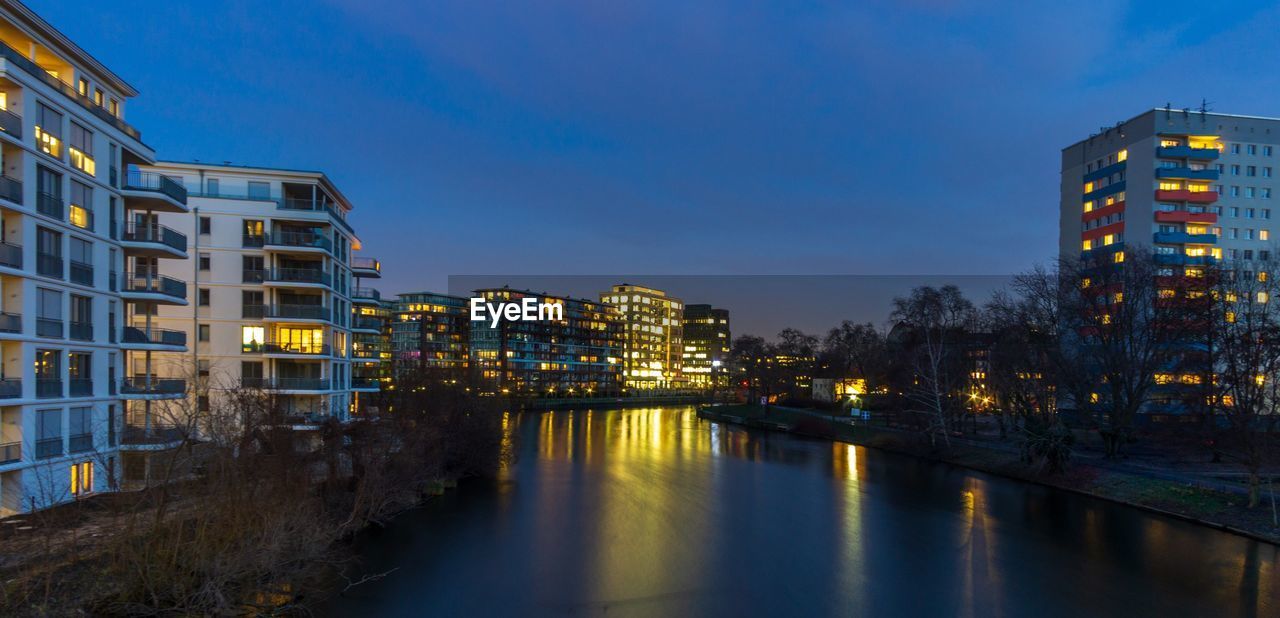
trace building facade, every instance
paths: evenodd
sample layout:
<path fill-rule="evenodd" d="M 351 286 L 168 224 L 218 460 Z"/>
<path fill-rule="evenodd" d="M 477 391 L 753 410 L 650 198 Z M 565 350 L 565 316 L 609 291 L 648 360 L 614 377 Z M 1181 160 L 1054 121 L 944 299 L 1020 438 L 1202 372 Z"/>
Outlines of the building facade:
<path fill-rule="evenodd" d="M 617 309 L 623 322 L 625 339 L 623 359 L 624 386 L 628 389 L 645 390 L 674 390 L 688 387 L 682 368 L 683 356 L 683 303 L 678 299 L 667 296 L 663 291 L 624 283 L 600 294 L 600 302 L 608 304 Z"/>
<path fill-rule="evenodd" d="M 516 321 L 500 320 L 496 326 L 487 321 L 470 322 L 469 342 L 470 366 L 476 387 L 483 393 L 518 396 L 566 397 L 581 396 L 611 396 L 621 393 L 621 356 L 625 342 L 620 313 L 609 304 L 581 299 L 560 298 L 506 288 L 476 290 L 475 294 L 489 302 L 518 302 L 525 297 L 535 297 L 544 302 L 560 302 L 563 306 L 563 320 Z"/>
<path fill-rule="evenodd" d="M 145 256 L 156 261 L 181 262 L 187 257 L 185 238 L 164 236 L 154 224 L 156 214 L 186 212 L 186 193 L 179 184 L 139 170 L 156 159 L 137 128 L 125 121 L 126 100 L 136 95 L 135 89 L 19 2 L 1 1 L 0 14 L 0 262 L 0 517 L 41 508 L 119 486 L 121 450 L 153 438 L 125 420 L 160 404 L 165 399 L 183 396 L 185 383 L 156 381 L 151 356 L 155 350 L 183 350 L 186 342 L 164 336 L 147 325 L 126 328 L 130 316 L 147 307 L 186 302 L 182 283 L 163 281 L 152 269 L 127 272 L 126 259 Z"/>
<path fill-rule="evenodd" d="M 365 284 L 365 280 L 381 278 L 381 263 L 372 257 L 353 257 L 351 266 L 354 282 L 351 295 L 353 314 L 351 324 L 353 342 L 352 349 L 352 374 L 353 412 L 360 417 L 376 417 L 383 406 L 380 395 L 390 384 L 392 357 L 390 342 L 390 327 L 392 303 L 382 299 L 380 291 Z"/>
<path fill-rule="evenodd" d="M 467 299 L 443 294 L 420 292 L 399 295 L 393 307 L 393 321 L 391 327 L 391 342 L 395 376 L 404 376 L 409 381 L 420 379 L 430 382 L 457 383 L 468 379 L 470 324 Z"/>
<path fill-rule="evenodd" d="M 728 369 L 731 341 L 729 310 L 716 308 L 706 304 L 691 304 L 684 307 L 682 320 L 683 336 L 682 370 L 689 385 L 698 389 L 726 388 L 729 382 Z"/>
<path fill-rule="evenodd" d="M 352 280 L 356 269 L 369 278 L 373 273 L 368 264 L 358 269 L 351 256 L 357 241 L 347 218 L 353 206 L 323 173 L 239 166 L 162 162 L 148 170 L 175 180 L 190 190 L 190 214 L 163 214 L 160 221 L 189 238 L 193 260 L 158 264 L 161 275 L 190 283 L 192 302 L 186 306 L 162 306 L 153 320 L 168 330 L 185 332 L 191 352 L 166 358 L 170 372 L 195 372 L 208 391 L 198 405 L 204 410 L 229 404 L 230 393 L 239 389 L 261 389 L 290 423 L 307 428 L 329 419 L 348 420 L 356 399 L 352 381 L 354 305 L 358 292 Z"/>

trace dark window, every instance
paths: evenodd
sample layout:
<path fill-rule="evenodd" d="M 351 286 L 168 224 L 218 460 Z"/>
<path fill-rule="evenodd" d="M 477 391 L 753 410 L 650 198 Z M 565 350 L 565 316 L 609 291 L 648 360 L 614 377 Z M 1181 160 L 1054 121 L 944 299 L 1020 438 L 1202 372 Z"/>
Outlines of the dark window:
<path fill-rule="evenodd" d="M 210 326 L 207 324 L 198 324 L 198 341 L 202 342 L 206 342 L 210 341 Z"/>
<path fill-rule="evenodd" d="M 198 289 L 198 302 L 199 306 L 210 306 L 211 294 L 210 289 Z"/>
<path fill-rule="evenodd" d="M 210 254 L 206 253 L 199 254 L 198 266 L 200 271 L 209 271 L 211 268 L 211 258 Z"/>
<path fill-rule="evenodd" d="M 199 219 L 199 234 L 207 235 L 211 233 L 211 218 L 207 216 L 201 216 Z"/>

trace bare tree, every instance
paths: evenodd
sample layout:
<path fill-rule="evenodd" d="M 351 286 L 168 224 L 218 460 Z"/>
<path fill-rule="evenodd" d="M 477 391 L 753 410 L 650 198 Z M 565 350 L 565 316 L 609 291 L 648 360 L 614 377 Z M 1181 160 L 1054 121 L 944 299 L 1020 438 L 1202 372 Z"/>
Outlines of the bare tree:
<path fill-rule="evenodd" d="M 970 328 L 975 324 L 976 310 L 956 286 L 948 285 L 940 288 L 925 286 L 915 288 L 908 297 L 895 298 L 892 317 L 904 331 L 903 338 L 907 344 L 902 348 L 913 374 L 903 391 L 911 411 L 925 418 L 924 430 L 932 445 L 936 446 L 938 436 L 948 446 L 957 419 L 964 411 L 963 403 L 958 396 L 968 381 L 963 347 Z"/>
<path fill-rule="evenodd" d="M 845 320 L 837 327 L 830 330 L 823 341 L 822 354 L 824 361 L 837 376 L 842 378 L 854 376 L 866 380 L 869 389 L 873 389 L 884 381 L 885 349 L 884 335 L 869 323 L 860 324 Z"/>

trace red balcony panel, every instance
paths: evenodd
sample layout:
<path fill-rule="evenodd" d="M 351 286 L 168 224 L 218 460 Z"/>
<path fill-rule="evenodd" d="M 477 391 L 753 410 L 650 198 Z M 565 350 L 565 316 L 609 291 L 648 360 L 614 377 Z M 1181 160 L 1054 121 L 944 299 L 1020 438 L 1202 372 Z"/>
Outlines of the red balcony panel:
<path fill-rule="evenodd" d="M 1192 213 L 1184 211 L 1155 211 L 1155 221 L 1163 223 L 1182 223 L 1205 224 L 1212 224 L 1218 222 L 1218 214 L 1208 212 L 1200 213 Z"/>
<path fill-rule="evenodd" d="M 1124 222 L 1119 222 L 1093 229 L 1083 231 L 1081 236 L 1083 240 L 1092 240 L 1097 239 L 1109 234 L 1113 234 L 1123 232 L 1124 228 Z"/>
<path fill-rule="evenodd" d="M 1159 201 L 1182 201 L 1200 204 L 1205 204 L 1214 202 L 1219 198 L 1219 194 L 1214 191 L 1201 191 L 1195 192 L 1183 189 L 1179 190 L 1155 190 L 1155 199 Z"/>
<path fill-rule="evenodd" d="M 1082 214 L 1082 221 L 1090 221 L 1096 219 L 1102 218 L 1109 215 L 1123 212 L 1125 205 L 1124 200 L 1110 205 L 1098 208 Z"/>

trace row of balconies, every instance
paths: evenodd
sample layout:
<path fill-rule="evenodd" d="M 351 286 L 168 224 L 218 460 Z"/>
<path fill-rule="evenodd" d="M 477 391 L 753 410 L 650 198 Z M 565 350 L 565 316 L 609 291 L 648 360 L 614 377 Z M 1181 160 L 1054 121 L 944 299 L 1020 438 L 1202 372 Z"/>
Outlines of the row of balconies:
<path fill-rule="evenodd" d="M 91 451 L 94 447 L 94 433 L 69 434 L 65 444 L 62 436 L 51 437 L 36 440 L 34 444 L 34 452 L 36 460 L 58 457 L 64 454 L 72 454 Z M 0 444 L 0 465 L 16 463 L 22 461 L 22 441 Z"/>
<path fill-rule="evenodd" d="M 125 398 L 132 396 L 181 395 L 185 393 L 185 379 L 152 378 L 149 382 L 144 376 L 119 380 L 107 380 L 108 396 L 120 395 Z M 94 380 L 86 378 L 73 378 L 65 381 L 59 378 L 35 378 L 34 397 L 38 399 L 55 399 L 69 397 L 90 397 L 95 396 Z M 0 399 L 19 399 L 24 397 L 22 380 L 15 378 L 0 379 Z"/>

